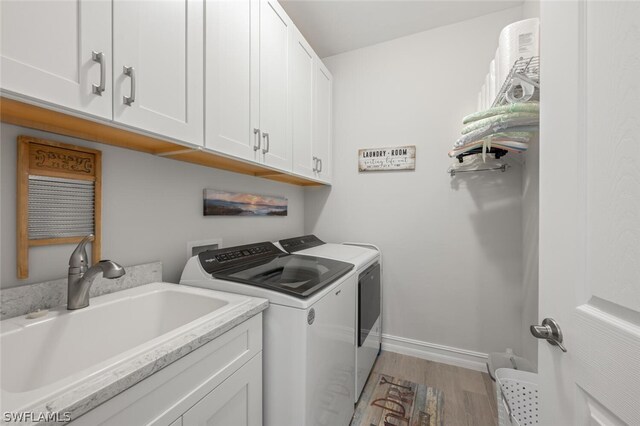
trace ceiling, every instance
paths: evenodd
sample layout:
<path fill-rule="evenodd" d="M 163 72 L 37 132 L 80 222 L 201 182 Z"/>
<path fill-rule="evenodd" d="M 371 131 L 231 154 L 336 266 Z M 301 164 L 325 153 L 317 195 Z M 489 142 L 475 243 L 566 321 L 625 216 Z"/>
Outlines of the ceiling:
<path fill-rule="evenodd" d="M 278 0 L 319 56 L 323 58 L 329 56 L 442 26 L 462 21 L 505 9 L 521 5 L 523 0 L 502 0 L 496 1 L 474 0 L 455 0 L 443 1 L 415 0 L 411 1 L 403 0 Z"/>

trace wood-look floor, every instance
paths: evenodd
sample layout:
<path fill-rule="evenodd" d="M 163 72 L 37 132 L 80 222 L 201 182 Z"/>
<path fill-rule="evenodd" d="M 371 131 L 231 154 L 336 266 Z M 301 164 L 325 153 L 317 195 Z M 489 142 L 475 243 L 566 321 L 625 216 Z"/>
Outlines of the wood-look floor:
<path fill-rule="evenodd" d="M 374 366 L 374 372 L 389 375 L 440 389 L 444 394 L 444 426 L 493 426 L 498 425 L 495 392 L 493 383 L 488 374 L 455 366 L 448 365 L 390 352 L 382 352 Z"/>

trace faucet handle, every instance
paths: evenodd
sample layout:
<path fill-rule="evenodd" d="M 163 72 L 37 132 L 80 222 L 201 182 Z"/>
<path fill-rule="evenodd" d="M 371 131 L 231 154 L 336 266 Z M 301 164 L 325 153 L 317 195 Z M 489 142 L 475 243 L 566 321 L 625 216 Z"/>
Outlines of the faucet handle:
<path fill-rule="evenodd" d="M 89 267 L 89 262 L 87 253 L 86 248 L 87 243 L 94 240 L 94 234 L 89 234 L 82 239 L 71 255 L 69 260 L 69 264 L 70 268 L 85 268 L 85 269 Z"/>

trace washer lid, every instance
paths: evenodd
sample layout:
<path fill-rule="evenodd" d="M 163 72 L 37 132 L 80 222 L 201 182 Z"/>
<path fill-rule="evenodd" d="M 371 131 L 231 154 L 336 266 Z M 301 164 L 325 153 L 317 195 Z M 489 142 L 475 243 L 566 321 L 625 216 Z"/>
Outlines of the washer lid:
<path fill-rule="evenodd" d="M 356 266 L 358 270 L 364 267 L 375 259 L 379 257 L 379 252 L 373 249 L 357 246 L 341 244 L 336 244 L 328 243 L 311 248 L 296 252 L 296 254 L 320 257 L 337 260 L 350 263 Z"/>
<path fill-rule="evenodd" d="M 306 298 L 316 293 L 353 269 L 352 264 L 335 260 L 310 256 L 283 254 L 277 257 L 214 272 L 212 276 L 216 278 L 257 286 L 284 293 L 300 298 Z"/>
<path fill-rule="evenodd" d="M 310 256 L 302 256 L 285 253 L 269 242 L 258 243 L 202 252 L 197 256 L 203 269 L 213 277 L 261 287 L 291 295 L 300 298 L 306 298 L 319 291 L 353 269 L 352 264 L 335 260 Z"/>

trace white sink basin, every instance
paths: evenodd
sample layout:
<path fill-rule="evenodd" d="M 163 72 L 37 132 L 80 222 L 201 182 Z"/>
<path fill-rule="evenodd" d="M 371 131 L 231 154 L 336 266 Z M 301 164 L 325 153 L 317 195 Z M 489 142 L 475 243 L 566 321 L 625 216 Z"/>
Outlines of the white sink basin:
<path fill-rule="evenodd" d="M 91 299 L 89 307 L 71 312 L 64 307 L 53 309 L 45 317 L 29 320 L 23 316 L 0 322 L 0 333 L 1 370 L 0 387 L 2 391 L 3 411 L 23 408 L 72 386 L 78 386 L 100 372 L 118 365 L 134 357 L 143 355 L 159 345 L 228 311 L 248 301 L 248 297 L 203 289 L 163 283 L 155 283 Z"/>

